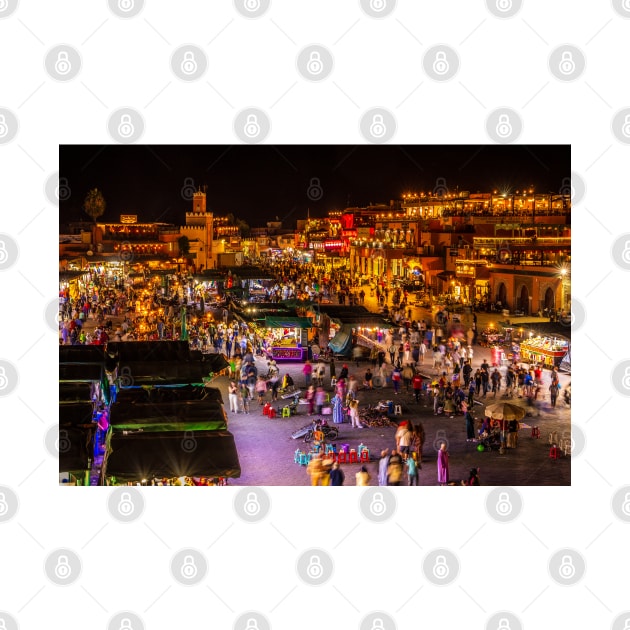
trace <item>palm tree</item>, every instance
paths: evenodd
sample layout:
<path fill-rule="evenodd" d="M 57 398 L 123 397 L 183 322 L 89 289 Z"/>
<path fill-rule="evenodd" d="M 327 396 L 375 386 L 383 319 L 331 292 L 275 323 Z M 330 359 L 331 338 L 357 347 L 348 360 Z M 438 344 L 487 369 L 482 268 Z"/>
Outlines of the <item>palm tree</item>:
<path fill-rule="evenodd" d="M 96 188 L 89 190 L 84 201 L 83 209 L 93 220 L 96 223 L 97 218 L 104 214 L 106 207 L 106 202 L 101 192 Z"/>

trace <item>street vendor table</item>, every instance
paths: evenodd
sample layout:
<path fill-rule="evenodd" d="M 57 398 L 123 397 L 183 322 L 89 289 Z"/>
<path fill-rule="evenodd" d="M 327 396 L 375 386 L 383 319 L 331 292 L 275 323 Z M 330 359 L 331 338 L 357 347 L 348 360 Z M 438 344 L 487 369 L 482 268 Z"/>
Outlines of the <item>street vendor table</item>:
<path fill-rule="evenodd" d="M 568 350 L 568 342 L 561 339 L 536 337 L 520 343 L 520 348 L 521 360 L 525 362 L 542 364 L 547 368 L 559 367 Z"/>

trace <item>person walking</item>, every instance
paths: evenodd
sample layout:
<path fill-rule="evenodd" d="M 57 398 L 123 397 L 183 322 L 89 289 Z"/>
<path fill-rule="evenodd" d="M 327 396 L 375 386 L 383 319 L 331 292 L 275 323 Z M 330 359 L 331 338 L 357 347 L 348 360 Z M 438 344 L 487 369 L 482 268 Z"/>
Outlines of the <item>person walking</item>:
<path fill-rule="evenodd" d="M 392 342 L 388 348 L 388 352 L 390 356 L 390 363 L 393 365 L 395 361 L 395 357 L 396 349 L 395 345 Z"/>
<path fill-rule="evenodd" d="M 323 453 L 319 453 L 317 456 L 311 459 L 307 467 L 307 474 L 309 474 L 311 478 L 311 486 L 317 486 L 322 485 L 322 478 L 324 473 L 323 458 L 324 457 Z"/>
<path fill-rule="evenodd" d="M 337 393 L 331 400 L 333 421 L 336 425 L 344 422 L 343 406 L 343 400 Z"/>
<path fill-rule="evenodd" d="M 311 381 L 313 368 L 311 363 L 307 360 L 304 365 L 302 369 L 305 379 L 305 386 L 307 389 L 311 385 Z"/>
<path fill-rule="evenodd" d="M 239 389 L 235 381 L 230 381 L 228 393 L 230 411 L 234 413 L 239 413 L 239 406 L 238 402 L 239 394 Z"/>
<path fill-rule="evenodd" d="M 334 462 L 331 470 L 329 475 L 330 485 L 333 486 L 342 486 L 344 483 L 345 475 L 338 462 Z"/>
<path fill-rule="evenodd" d="M 315 401 L 316 411 L 319 416 L 320 414 L 321 416 L 326 394 L 322 386 L 318 386 L 315 392 Z"/>
<path fill-rule="evenodd" d="M 370 368 L 368 368 L 365 374 L 365 381 L 364 385 L 366 389 L 370 389 L 371 390 L 375 388 L 373 388 L 373 384 L 372 382 L 373 376 L 372 372 Z"/>
<path fill-rule="evenodd" d="M 495 368 L 491 375 L 492 389 L 495 399 L 497 394 L 500 390 L 501 379 L 502 379 L 501 375 L 496 368 Z"/>
<path fill-rule="evenodd" d="M 363 428 L 363 426 L 360 422 L 359 415 L 359 409 L 358 411 L 359 404 L 358 400 L 352 400 L 349 405 L 349 413 L 351 421 L 352 428 Z"/>
<path fill-rule="evenodd" d="M 549 387 L 551 401 L 551 405 L 554 409 L 556 407 L 556 403 L 557 401 L 559 384 L 557 383 L 552 382 Z"/>
<path fill-rule="evenodd" d="M 406 462 L 408 479 L 408 486 L 418 486 L 418 465 L 413 457 L 409 457 Z"/>
<path fill-rule="evenodd" d="M 420 401 L 420 397 L 422 390 L 423 380 L 419 372 L 415 372 L 412 379 L 412 385 L 415 397 L 416 402 L 419 403 Z"/>
<path fill-rule="evenodd" d="M 258 397 L 259 405 L 262 406 L 267 389 L 267 383 L 263 377 L 259 375 L 255 388 Z"/>
<path fill-rule="evenodd" d="M 400 486 L 403 472 L 403 462 L 401 456 L 396 450 L 392 449 L 387 471 L 387 477 L 388 485 L 393 486 Z"/>
<path fill-rule="evenodd" d="M 239 395 L 240 399 L 243 409 L 244 413 L 248 415 L 250 411 L 250 392 L 247 384 L 242 382 L 241 385 Z"/>
<path fill-rule="evenodd" d="M 410 363 L 403 367 L 402 372 L 401 372 L 406 392 L 408 392 L 414 376 L 414 369 Z"/>
<path fill-rule="evenodd" d="M 446 443 L 442 441 L 438 455 L 437 461 L 438 483 L 440 485 L 447 485 L 449 481 L 449 456 Z"/>
<path fill-rule="evenodd" d="M 362 466 L 360 470 L 356 474 L 356 486 L 368 486 L 371 478 L 365 466 Z"/>
<path fill-rule="evenodd" d="M 388 449 L 381 450 L 381 456 L 378 463 L 378 486 L 387 486 L 387 473 L 389 462 L 389 453 Z"/>
<path fill-rule="evenodd" d="M 465 416 L 466 421 L 467 439 L 468 442 L 475 441 L 474 428 L 474 418 L 470 410 L 467 410 Z"/>
<path fill-rule="evenodd" d="M 401 372 L 399 368 L 395 367 L 392 373 L 392 382 L 395 394 L 398 395 L 399 393 L 401 378 Z"/>

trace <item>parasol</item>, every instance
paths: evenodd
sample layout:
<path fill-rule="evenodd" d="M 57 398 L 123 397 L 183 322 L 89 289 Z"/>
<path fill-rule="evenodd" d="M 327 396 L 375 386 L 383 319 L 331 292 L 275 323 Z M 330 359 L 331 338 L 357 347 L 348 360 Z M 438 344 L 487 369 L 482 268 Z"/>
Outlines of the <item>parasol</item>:
<path fill-rule="evenodd" d="M 520 420 L 524 418 L 526 413 L 523 407 L 511 403 L 503 402 L 490 405 L 485 408 L 485 415 L 494 419 L 501 420 Z"/>

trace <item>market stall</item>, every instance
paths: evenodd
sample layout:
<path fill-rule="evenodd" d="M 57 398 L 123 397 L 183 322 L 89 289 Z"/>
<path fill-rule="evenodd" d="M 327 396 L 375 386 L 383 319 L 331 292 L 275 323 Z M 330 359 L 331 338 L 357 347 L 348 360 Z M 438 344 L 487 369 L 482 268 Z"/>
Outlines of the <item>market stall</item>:
<path fill-rule="evenodd" d="M 562 361 L 569 349 L 569 340 L 559 337 L 548 337 L 536 336 L 520 343 L 520 352 L 521 360 L 525 362 L 542 364 L 546 368 L 559 367 Z"/>
<path fill-rule="evenodd" d="M 313 327 L 313 323 L 309 318 L 284 316 L 266 316 L 264 323 L 263 337 L 265 341 L 265 350 L 269 358 L 279 361 L 305 361 L 308 357 L 308 349 L 309 333 Z"/>

